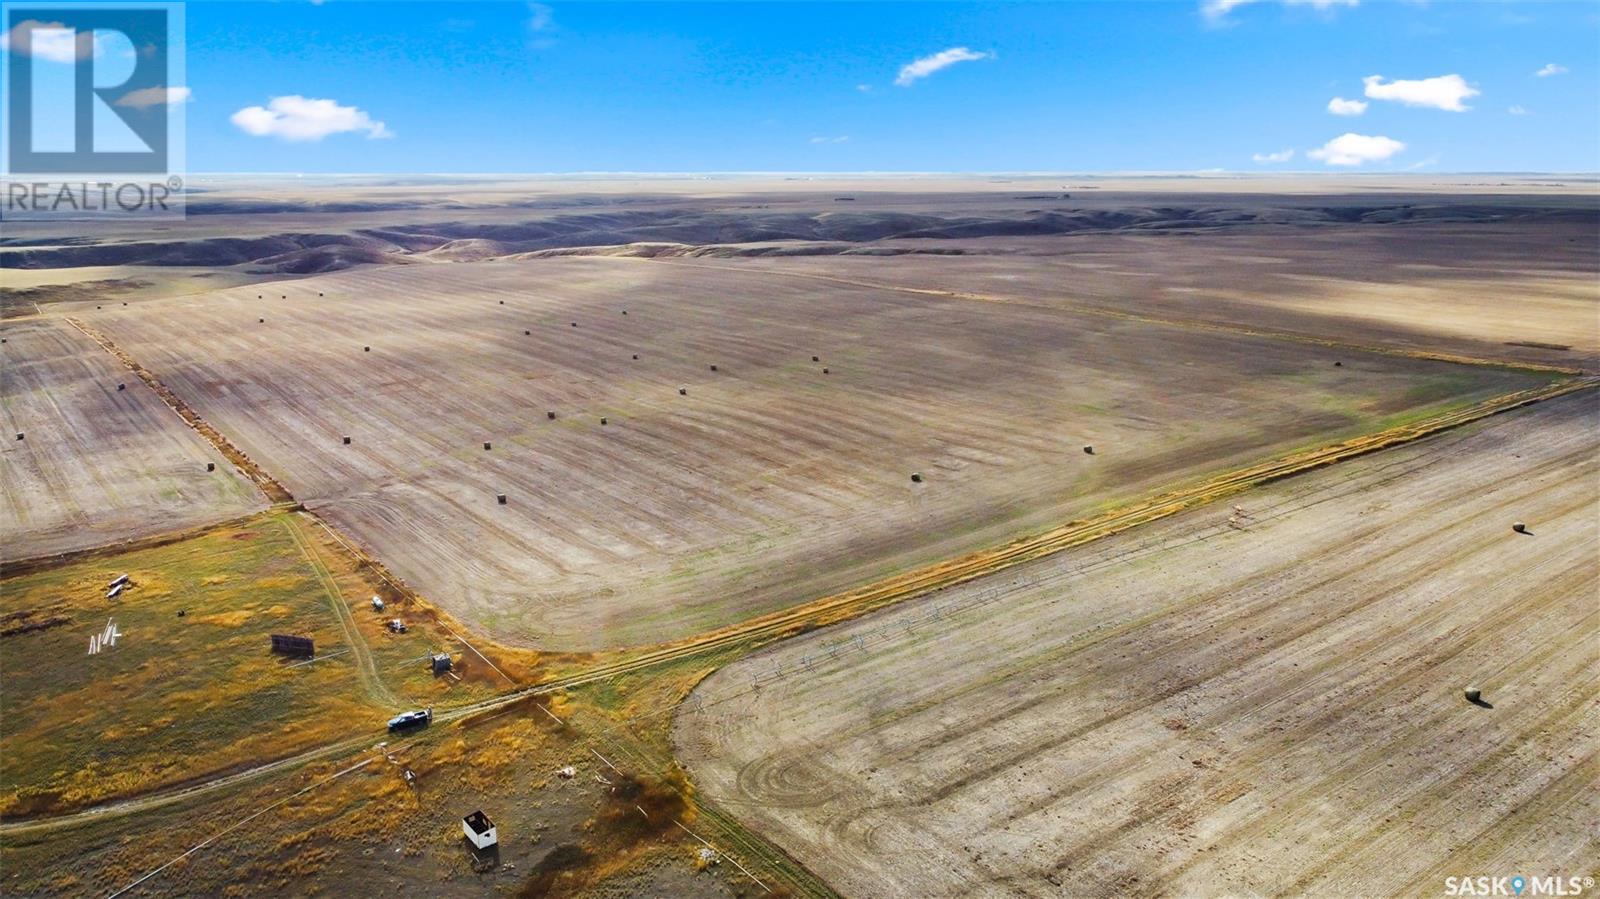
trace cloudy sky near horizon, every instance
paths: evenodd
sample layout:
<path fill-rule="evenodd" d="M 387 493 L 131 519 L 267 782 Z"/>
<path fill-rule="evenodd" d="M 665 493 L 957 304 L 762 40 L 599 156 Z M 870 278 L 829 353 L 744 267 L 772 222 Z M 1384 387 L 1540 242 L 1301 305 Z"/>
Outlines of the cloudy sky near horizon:
<path fill-rule="evenodd" d="M 1600 167 L 1600 7 L 1591 2 L 1403 2 L 1399 0 L 1189 0 L 1185 2 L 792 4 L 402 3 L 290 2 L 190 2 L 187 11 L 187 83 L 172 99 L 186 103 L 190 171 L 383 172 L 750 171 L 1593 171 Z"/>

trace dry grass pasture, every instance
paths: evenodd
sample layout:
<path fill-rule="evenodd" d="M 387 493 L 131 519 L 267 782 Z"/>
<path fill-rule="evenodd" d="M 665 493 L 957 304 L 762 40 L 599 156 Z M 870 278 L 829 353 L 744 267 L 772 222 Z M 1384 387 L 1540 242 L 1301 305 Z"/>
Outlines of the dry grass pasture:
<path fill-rule="evenodd" d="M 0 510 L 0 559 L 11 561 L 75 550 L 231 518 L 265 507 L 262 497 L 229 463 L 167 407 L 159 397 L 91 339 L 61 319 L 34 319 L 7 323 L 0 331 L 7 340 L 0 348 L 0 414 L 6 439 L 0 442 L 0 475 L 5 501 Z M 216 472 L 206 472 L 207 463 L 216 463 Z"/>
<path fill-rule="evenodd" d="M 1533 375 L 1121 320 L 1023 304 L 988 303 L 729 270 L 606 257 L 406 266 L 340 272 L 267 289 L 251 287 L 83 314 L 295 493 L 448 611 L 499 638 L 557 649 L 586 649 L 672 640 L 1083 514 L 1113 500 L 1535 383 Z"/>
<path fill-rule="evenodd" d="M 676 746 L 702 793 L 780 845 L 846 895 L 1434 895 L 1448 877 L 1501 871 L 1594 875 L 1600 802 L 1600 646 L 1596 645 L 1600 410 L 1590 390 L 1249 493 L 1242 514 L 1210 506 L 848 624 L 778 645 L 711 675 L 676 717 Z M 1462 698 L 1468 684 L 1483 689 L 1483 707 Z"/>
<path fill-rule="evenodd" d="M 68 811 L 256 765 L 362 733 L 381 733 L 384 720 L 400 708 L 458 704 L 504 688 L 486 669 L 472 676 L 472 660 L 428 620 L 394 606 L 381 615 L 369 609 L 370 584 L 326 544 L 326 536 L 291 512 L 270 512 L 169 544 L 97 557 L 0 581 L 0 669 L 5 685 L 0 743 L 0 814 L 8 818 Z M 321 660 L 306 664 L 268 651 L 272 633 L 311 636 Z M 442 649 L 461 659 L 464 680 L 433 676 L 426 655 Z M 111 618 L 122 635 L 115 645 L 89 656 L 89 637 L 103 630 Z M 107 583 L 125 573 L 133 584 L 117 599 L 106 599 Z M 382 621 L 395 616 L 412 619 L 405 635 L 389 634 Z"/>

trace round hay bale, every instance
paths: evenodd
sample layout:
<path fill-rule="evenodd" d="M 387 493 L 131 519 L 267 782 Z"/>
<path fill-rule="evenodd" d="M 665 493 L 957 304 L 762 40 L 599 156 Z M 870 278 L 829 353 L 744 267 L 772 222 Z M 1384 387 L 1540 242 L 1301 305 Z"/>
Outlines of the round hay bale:
<path fill-rule="evenodd" d="M 825 376 L 826 375 L 830 374 L 830 369 L 826 367 L 822 368 L 822 372 Z"/>
<path fill-rule="evenodd" d="M 810 359 L 814 362 L 820 362 L 820 360 L 819 356 L 815 355 L 813 355 Z"/>
<path fill-rule="evenodd" d="M 531 330 L 526 328 L 524 332 L 525 336 L 531 336 Z"/>
<path fill-rule="evenodd" d="M 501 305 L 505 305 L 505 301 L 504 300 L 500 300 L 498 304 Z"/>
<path fill-rule="evenodd" d="M 571 322 L 571 327 L 575 327 L 574 328 L 578 327 L 578 323 L 574 321 L 575 322 Z"/>
<path fill-rule="evenodd" d="M 1337 361 L 1334 363 L 1335 367 L 1342 367 L 1342 361 Z"/>
<path fill-rule="evenodd" d="M 370 352 L 370 347 L 371 346 L 367 345 L 363 347 L 365 353 L 366 352 Z"/>
<path fill-rule="evenodd" d="M 497 503 L 500 505 L 507 505 L 507 498 L 506 494 L 502 493 L 497 493 L 496 495 Z"/>
<path fill-rule="evenodd" d="M 687 396 L 687 389 L 681 386 L 678 390 L 679 395 L 683 396 Z"/>
<path fill-rule="evenodd" d="M 626 309 L 622 310 L 621 314 L 625 316 L 628 315 L 628 311 Z"/>
<path fill-rule="evenodd" d="M 600 423 L 603 427 L 608 424 L 608 419 L 605 417 L 600 417 Z"/>
<path fill-rule="evenodd" d="M 263 318 L 258 318 L 258 323 L 264 323 L 265 319 Z"/>
<path fill-rule="evenodd" d="M 920 472 L 916 472 L 911 474 L 911 480 L 915 483 L 923 483 L 923 477 Z"/>
<path fill-rule="evenodd" d="M 206 465 L 206 472 L 215 472 L 215 462 L 208 462 Z"/>
<path fill-rule="evenodd" d="M 1478 687 L 1472 686 L 1467 686 L 1464 691 L 1464 695 L 1467 701 L 1474 703 L 1481 703 L 1481 691 Z"/>
<path fill-rule="evenodd" d="M 125 391 L 126 387 L 126 383 L 119 383 L 117 386 L 117 390 L 120 392 Z"/>
<path fill-rule="evenodd" d="M 16 432 L 16 440 L 20 441 L 23 440 L 25 436 L 23 432 Z"/>
<path fill-rule="evenodd" d="M 718 367 L 716 364 L 712 364 L 709 366 L 709 370 L 714 372 L 718 371 Z"/>
<path fill-rule="evenodd" d="M 1093 455 L 1095 452 L 1093 445 L 1085 445 L 1083 448 L 1083 452 L 1086 454 Z"/>
<path fill-rule="evenodd" d="M 352 441 L 352 437 L 345 435 L 342 439 L 342 443 L 345 445 L 350 445 Z"/>
<path fill-rule="evenodd" d="M 483 449 L 486 451 L 491 450 L 491 442 L 485 441 L 483 444 Z"/>
<path fill-rule="evenodd" d="M 636 360 L 640 359 L 639 354 L 632 354 L 632 360 Z"/>
<path fill-rule="evenodd" d="M 1519 521 L 1513 523 L 1512 528 L 1513 531 L 1519 533 L 1527 533 L 1527 528 L 1526 523 Z"/>
<path fill-rule="evenodd" d="M 557 416 L 556 412 L 552 410 L 547 412 L 547 420 L 555 420 Z"/>

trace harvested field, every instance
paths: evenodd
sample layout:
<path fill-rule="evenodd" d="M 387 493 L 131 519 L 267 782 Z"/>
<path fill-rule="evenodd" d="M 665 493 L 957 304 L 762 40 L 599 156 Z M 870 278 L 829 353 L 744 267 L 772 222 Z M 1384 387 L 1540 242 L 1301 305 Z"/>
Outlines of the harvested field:
<path fill-rule="evenodd" d="M 5 501 L 0 508 L 0 558 L 9 561 L 87 548 L 232 518 L 266 506 L 261 494 L 120 362 L 67 322 L 49 318 L 7 322 L 0 352 L 0 412 L 5 438 L 0 444 L 0 473 Z"/>
<path fill-rule="evenodd" d="M 1276 331 L 1361 344 L 1600 370 L 1600 262 L 1593 250 L 1600 238 L 1600 209 L 1586 219 L 1552 222 L 1330 226 L 1288 234 L 1245 228 L 1176 235 L 1163 233 L 1078 234 L 1069 238 L 992 238 L 962 242 L 964 255 L 831 256 L 682 260 L 678 264 L 718 265 L 859 280 L 872 283 L 975 294 L 1055 308 L 1086 308 Z M 903 249 L 937 247 L 937 241 L 891 241 Z"/>
<path fill-rule="evenodd" d="M 1306 445 L 1323 443 L 1538 382 L 1539 376 L 1113 319 L 1022 304 L 995 304 L 775 276 L 595 257 L 344 271 L 267 289 L 246 288 L 83 314 L 307 504 L 340 526 L 424 594 L 497 637 L 561 650 L 639 644 L 684 636 L 1074 517 L 1114 501 Z"/>
<path fill-rule="evenodd" d="M 1215 505 L 771 648 L 712 675 L 676 718 L 675 741 L 703 797 L 768 836 L 847 895 L 1427 895 L 1442 892 L 1445 877 L 1509 871 L 1592 876 L 1599 843 L 1600 688 L 1595 516 L 1600 495 L 1596 393 L 1589 390 L 1246 494 L 1239 514 Z M 1467 685 L 1482 687 L 1484 706 L 1462 698 Z"/>

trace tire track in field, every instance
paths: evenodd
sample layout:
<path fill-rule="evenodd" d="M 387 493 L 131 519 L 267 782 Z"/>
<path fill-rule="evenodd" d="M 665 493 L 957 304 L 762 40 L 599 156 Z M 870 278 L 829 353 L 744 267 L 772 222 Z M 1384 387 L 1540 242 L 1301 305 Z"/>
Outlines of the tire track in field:
<path fill-rule="evenodd" d="M 389 708 L 398 708 L 406 703 L 391 691 L 379 672 L 370 649 L 337 585 L 312 542 L 301 531 L 297 523 L 286 516 L 279 519 L 279 524 L 287 532 L 311 567 L 315 571 L 357 661 L 357 672 L 364 689 L 375 702 Z"/>

